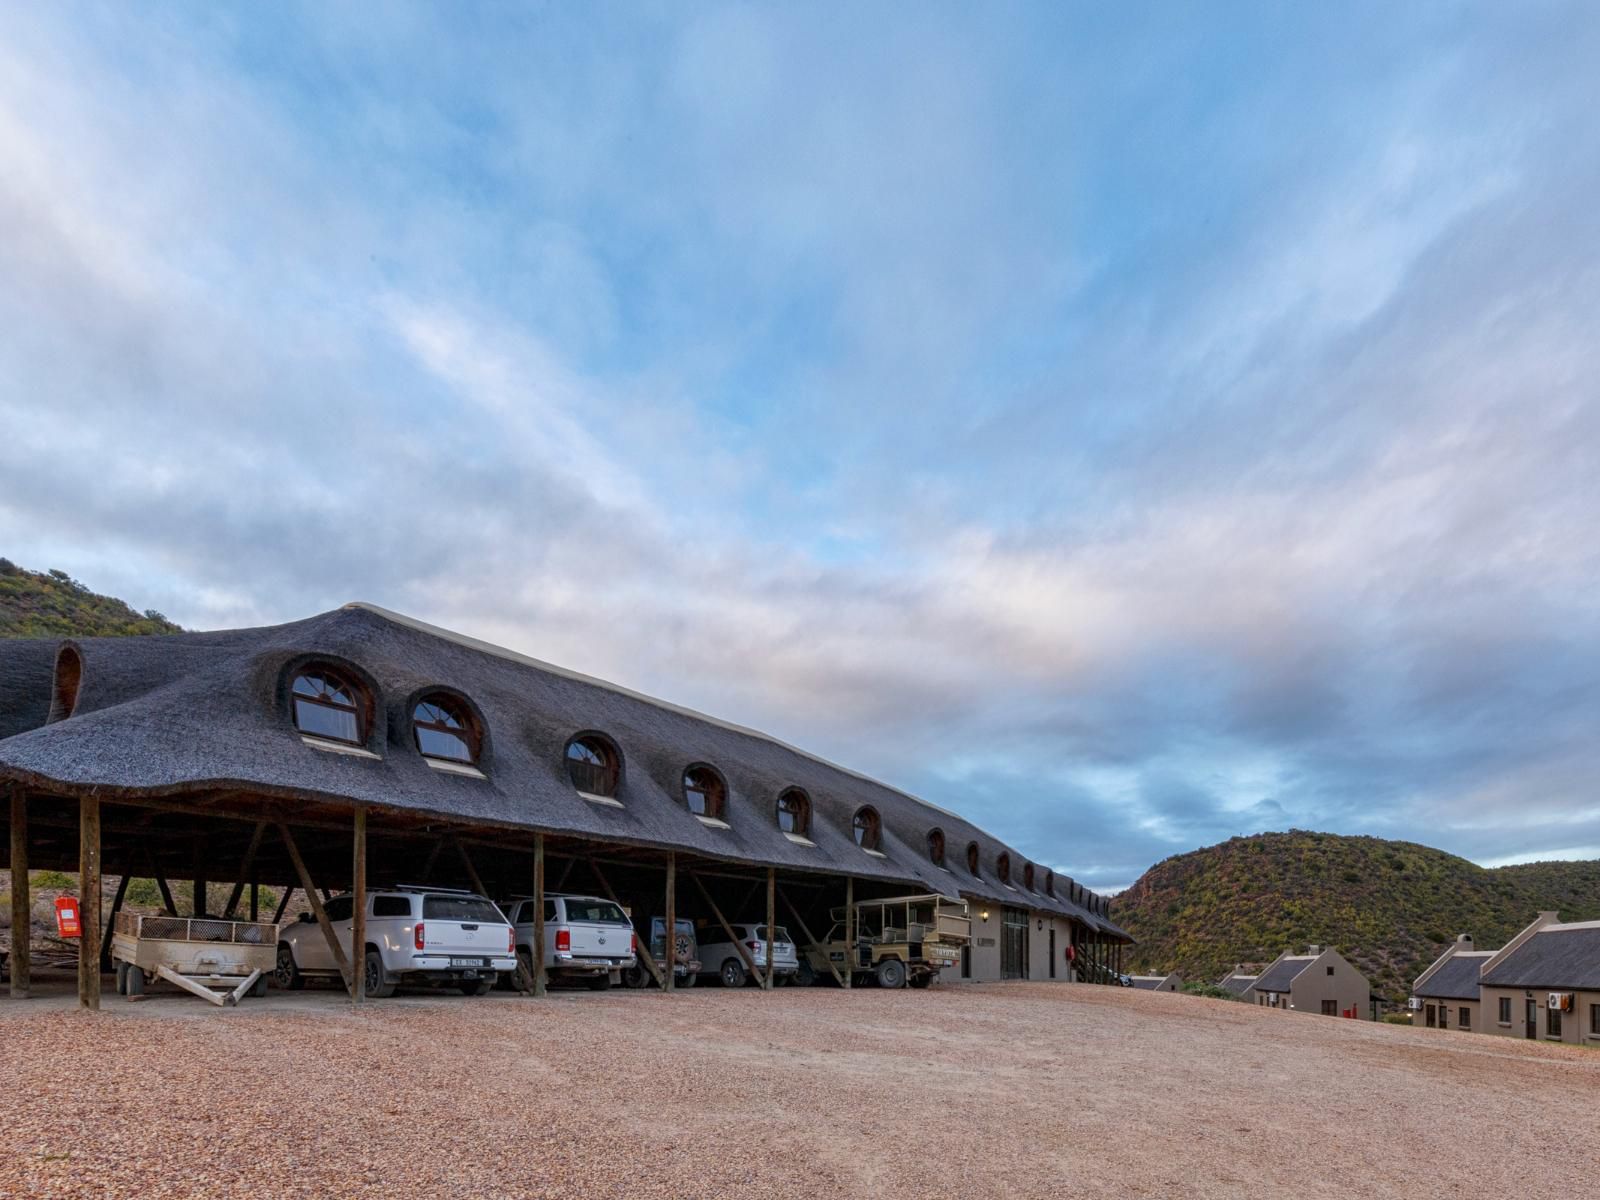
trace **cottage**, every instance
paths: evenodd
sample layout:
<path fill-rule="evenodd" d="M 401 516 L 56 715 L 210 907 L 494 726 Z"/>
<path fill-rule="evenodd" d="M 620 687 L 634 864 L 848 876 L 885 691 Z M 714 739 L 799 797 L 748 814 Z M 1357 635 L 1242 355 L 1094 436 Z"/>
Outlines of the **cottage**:
<path fill-rule="evenodd" d="M 1295 955 L 1285 952 L 1264 969 L 1245 995 L 1260 1006 L 1359 1019 L 1370 1019 L 1371 1002 L 1370 985 L 1362 974 L 1334 950 L 1312 945 L 1307 954 Z"/>
<path fill-rule="evenodd" d="M 1443 954 L 1418 977 L 1412 988 L 1412 1025 L 1420 1027 L 1479 1031 L 1483 1028 L 1480 1010 L 1480 975 L 1484 966 L 1498 952 L 1475 950 L 1471 936 L 1463 934 L 1445 950 Z"/>
<path fill-rule="evenodd" d="M 1174 972 L 1162 975 L 1134 975 L 1130 977 L 1133 987 L 1144 990 L 1177 992 L 1182 990 L 1183 981 L 1180 975 Z"/>
<path fill-rule="evenodd" d="M 1260 976 L 1258 971 L 1252 971 L 1244 964 L 1239 964 L 1218 981 L 1217 986 L 1230 993 L 1236 998 L 1253 1003 L 1254 999 L 1251 990 Z"/>
<path fill-rule="evenodd" d="M 1483 1031 L 1497 1035 L 1592 1045 L 1600 1044 L 1600 921 L 1561 924 L 1555 912 L 1540 912 L 1537 919 L 1484 963 L 1480 980 Z"/>

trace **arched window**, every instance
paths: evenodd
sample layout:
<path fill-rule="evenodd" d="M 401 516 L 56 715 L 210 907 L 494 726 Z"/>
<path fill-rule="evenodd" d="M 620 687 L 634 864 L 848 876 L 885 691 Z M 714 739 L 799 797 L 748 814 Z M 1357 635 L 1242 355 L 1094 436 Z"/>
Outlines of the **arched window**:
<path fill-rule="evenodd" d="M 362 692 L 354 684 L 333 669 L 314 665 L 295 676 L 291 691 L 294 723 L 299 732 L 317 737 L 357 745 L 365 741 L 365 717 Z"/>
<path fill-rule="evenodd" d="M 935 864 L 942 867 L 944 864 L 946 851 L 945 836 L 942 830 L 937 827 L 929 831 L 927 838 L 929 859 Z"/>
<path fill-rule="evenodd" d="M 977 877 L 980 873 L 980 851 L 977 841 L 969 842 L 966 853 L 967 866 L 970 874 Z"/>
<path fill-rule="evenodd" d="M 468 706 L 459 699 L 444 693 L 432 693 L 419 700 L 413 711 L 413 731 L 418 750 L 425 757 L 468 764 L 477 763 L 481 748 L 481 734 Z"/>
<path fill-rule="evenodd" d="M 809 800 L 805 792 L 798 788 L 788 788 L 777 798 L 777 819 L 779 827 L 782 832 L 800 837 L 807 836 L 809 825 Z"/>
<path fill-rule="evenodd" d="M 1053 871 L 1047 870 L 1045 875 L 1044 884 L 1044 888 L 1047 895 L 1053 897 L 1055 896 L 1055 885 Z"/>
<path fill-rule="evenodd" d="M 1023 883 L 1026 890 L 1034 891 L 1035 871 L 1033 864 L 1029 863 L 1025 863 L 1023 867 Z"/>
<path fill-rule="evenodd" d="M 881 839 L 881 824 L 878 813 L 872 807 L 863 807 L 856 812 L 853 821 L 853 834 L 857 845 L 867 850 L 877 850 Z"/>
<path fill-rule="evenodd" d="M 72 716 L 76 708 L 82 672 L 82 662 L 80 654 L 71 646 L 63 645 L 58 653 L 55 666 L 51 704 L 47 718 L 48 723 L 63 720 Z"/>
<path fill-rule="evenodd" d="M 1009 854 L 1003 852 L 997 857 L 996 864 L 997 878 L 1003 884 L 1010 884 L 1011 864 Z"/>
<path fill-rule="evenodd" d="M 684 799 L 689 811 L 697 816 L 712 819 L 724 819 L 726 790 L 722 777 L 715 769 L 703 764 L 695 764 L 686 769 L 683 778 Z"/>
<path fill-rule="evenodd" d="M 620 777 L 620 756 L 608 740 L 592 733 L 574 737 L 568 744 L 565 754 L 569 776 L 578 791 L 606 798 L 615 797 Z"/>

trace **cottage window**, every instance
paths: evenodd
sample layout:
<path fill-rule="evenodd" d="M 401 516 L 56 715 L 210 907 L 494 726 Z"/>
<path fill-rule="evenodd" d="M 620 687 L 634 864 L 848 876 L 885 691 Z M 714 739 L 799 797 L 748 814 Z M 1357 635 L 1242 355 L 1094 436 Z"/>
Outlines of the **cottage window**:
<path fill-rule="evenodd" d="M 726 788 L 721 776 L 715 769 L 700 763 L 686 769 L 683 779 L 683 787 L 685 802 L 690 812 L 700 817 L 717 820 L 724 819 Z"/>
<path fill-rule="evenodd" d="M 877 851 L 881 840 L 881 823 L 877 811 L 870 807 L 863 807 L 856 812 L 853 821 L 853 833 L 856 844 L 865 850 Z"/>
<path fill-rule="evenodd" d="M 619 754 L 607 739 L 593 734 L 575 736 L 568 744 L 565 753 L 569 777 L 578 791 L 600 797 L 613 798 L 618 788 L 621 764 Z"/>
<path fill-rule="evenodd" d="M 1035 870 L 1033 864 L 1026 863 L 1023 868 L 1023 883 L 1025 888 L 1030 891 L 1034 891 Z"/>
<path fill-rule="evenodd" d="M 929 831 L 927 841 L 930 861 L 939 866 L 943 867 L 946 853 L 945 836 L 941 829 L 936 828 Z"/>
<path fill-rule="evenodd" d="M 1458 1028 L 1464 1031 L 1470 1031 L 1471 1027 L 1471 1013 L 1469 1008 L 1465 1006 L 1461 1006 L 1458 1010 Z"/>
<path fill-rule="evenodd" d="M 799 837 L 807 836 L 809 821 L 809 800 L 804 791 L 798 788 L 790 788 L 783 792 L 777 799 L 777 819 L 780 831 Z"/>
<path fill-rule="evenodd" d="M 481 743 L 479 731 L 467 706 L 455 697 L 437 693 L 426 696 L 418 702 L 413 713 L 413 730 L 418 751 L 425 757 L 469 764 L 477 762 Z"/>
<path fill-rule="evenodd" d="M 1045 875 L 1044 884 L 1045 893 L 1051 897 L 1055 897 L 1055 888 L 1053 871 L 1047 871 Z"/>
<path fill-rule="evenodd" d="M 1335 1000 L 1329 999 L 1325 999 L 1321 1001 L 1321 1009 L 1322 1015 L 1329 1016 L 1337 1016 L 1337 1005 Z"/>
<path fill-rule="evenodd" d="M 1600 1004 L 1590 1004 L 1590 1031 L 1591 1035 L 1600 1036 Z"/>
<path fill-rule="evenodd" d="M 319 667 L 302 672 L 295 677 L 291 690 L 294 723 L 299 732 L 325 739 L 359 745 L 365 741 L 365 723 L 360 691 L 334 670 Z"/>
<path fill-rule="evenodd" d="M 1510 997 L 1500 997 L 1498 1005 L 1498 1009 L 1499 1013 L 1498 1018 L 1500 1024 L 1505 1025 L 1510 1025 L 1512 1020 L 1512 1001 Z"/>
<path fill-rule="evenodd" d="M 1548 1037 L 1559 1039 L 1562 1035 L 1562 1012 L 1558 1009 L 1547 1009 L 1547 1023 L 1546 1033 Z"/>

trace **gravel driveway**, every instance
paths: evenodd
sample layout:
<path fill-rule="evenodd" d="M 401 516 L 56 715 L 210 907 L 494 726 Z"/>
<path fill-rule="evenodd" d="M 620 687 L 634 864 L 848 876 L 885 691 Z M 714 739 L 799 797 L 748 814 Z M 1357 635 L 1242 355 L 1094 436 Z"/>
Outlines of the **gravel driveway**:
<path fill-rule="evenodd" d="M 1289 1190 L 1298 1197 L 1592 1196 L 1600 1147 L 1600 1052 L 1268 1011 L 1179 995 L 1051 984 L 1009 984 L 897 992 L 820 990 L 560 993 L 542 1002 L 499 992 L 483 999 L 421 995 L 370 1004 L 358 1013 L 332 992 L 278 993 L 224 1012 L 187 997 L 159 996 L 133 1006 L 109 994 L 99 1016 L 72 1010 L 69 1000 L 0 1001 L 0 1084 L 13 1107 L 0 1127 L 0 1196 L 551 1197 L 1218 1197 Z"/>

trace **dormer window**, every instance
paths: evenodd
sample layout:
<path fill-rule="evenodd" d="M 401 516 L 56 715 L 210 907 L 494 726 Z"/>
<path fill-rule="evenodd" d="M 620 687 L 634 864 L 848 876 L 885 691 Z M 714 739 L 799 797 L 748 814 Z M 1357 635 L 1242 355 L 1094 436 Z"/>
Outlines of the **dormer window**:
<path fill-rule="evenodd" d="M 314 667 L 297 674 L 291 688 L 292 709 L 295 726 L 302 734 L 358 746 L 365 742 L 365 723 L 361 691 L 345 677 L 330 668 Z"/>
<path fill-rule="evenodd" d="M 808 836 L 810 807 L 809 799 L 804 791 L 798 788 L 789 788 L 778 797 L 776 811 L 778 826 L 783 833 L 797 837 L 803 838 Z"/>
<path fill-rule="evenodd" d="M 1045 875 L 1044 884 L 1045 893 L 1049 896 L 1055 897 L 1055 887 L 1053 871 L 1047 870 Z"/>
<path fill-rule="evenodd" d="M 1026 890 L 1030 891 L 1034 891 L 1035 873 L 1035 869 L 1032 863 L 1025 863 L 1023 869 L 1023 884 Z"/>
<path fill-rule="evenodd" d="M 1003 852 L 997 857 L 996 866 L 997 877 L 1000 883 L 1009 886 L 1011 874 L 1011 862 L 1009 854 Z"/>
<path fill-rule="evenodd" d="M 581 793 L 614 800 L 619 785 L 621 764 L 620 756 L 609 740 L 594 734 L 584 734 L 573 738 L 567 745 L 565 755 L 569 776 L 576 789 Z"/>
<path fill-rule="evenodd" d="M 878 851 L 881 838 L 881 822 L 877 811 L 870 807 L 863 807 L 856 812 L 853 821 L 853 833 L 856 844 L 866 851 Z"/>
<path fill-rule="evenodd" d="M 930 861 L 940 867 L 944 866 L 946 850 L 945 836 L 942 830 L 935 828 L 930 830 L 927 837 L 928 851 Z"/>
<path fill-rule="evenodd" d="M 966 860 L 969 873 L 976 877 L 980 875 L 980 851 L 977 841 L 969 842 L 966 852 Z"/>
<path fill-rule="evenodd" d="M 709 820 L 725 820 L 726 788 L 721 775 L 714 769 L 702 763 L 686 768 L 683 779 L 683 792 L 686 805 L 691 813 L 698 817 Z"/>
<path fill-rule="evenodd" d="M 477 763 L 481 745 L 481 737 L 476 722 L 467 705 L 457 698 L 444 693 L 433 693 L 422 698 L 413 709 L 413 731 L 418 751 L 427 758 L 471 765 Z"/>

